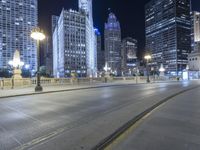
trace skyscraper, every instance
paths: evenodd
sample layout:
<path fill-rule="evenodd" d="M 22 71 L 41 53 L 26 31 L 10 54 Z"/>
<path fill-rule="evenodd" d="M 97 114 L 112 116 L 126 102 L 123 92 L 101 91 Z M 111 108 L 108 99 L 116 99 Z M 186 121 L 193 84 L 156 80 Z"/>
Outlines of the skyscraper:
<path fill-rule="evenodd" d="M 96 45 L 97 49 L 97 66 L 99 74 L 101 72 L 102 72 L 105 66 L 105 54 L 103 50 L 102 49 L 102 45 L 101 34 L 98 29 L 95 29 L 96 36 L 97 40 L 97 47 Z"/>
<path fill-rule="evenodd" d="M 96 45 L 95 42 L 96 44 L 95 32 L 93 24 L 93 17 L 92 4 L 92 0 L 79 0 L 79 11 L 85 13 L 86 17 L 86 42 L 87 60 L 87 75 L 91 77 L 93 77 L 97 76 L 97 58 L 96 60 L 97 54 L 97 49 L 95 45 Z"/>
<path fill-rule="evenodd" d="M 53 57 L 52 42 L 52 38 L 48 36 L 46 36 L 45 40 L 40 44 L 41 54 L 42 58 L 41 56 L 41 65 L 45 66 L 46 72 L 48 75 L 52 76 L 53 74 Z"/>
<path fill-rule="evenodd" d="M 92 9 L 92 0 L 79 0 L 79 11 L 69 10 L 70 11 L 63 10 L 59 18 L 55 16 L 52 19 L 52 30 L 54 30 L 53 36 L 54 66 L 54 76 L 59 77 L 66 77 L 70 76 L 71 72 L 76 72 L 79 76 L 83 76 L 96 77 L 97 75 L 97 52 L 95 31 L 93 26 Z M 66 62 L 67 58 L 73 58 L 73 61 L 69 62 Z M 70 53 L 65 54 L 69 51 Z"/>
<path fill-rule="evenodd" d="M 53 56 L 54 76 L 57 77 L 70 77 L 72 73 L 76 73 L 79 77 L 86 77 L 87 75 L 87 63 L 86 38 L 86 16 L 84 13 L 73 10 L 63 10 L 60 16 L 56 27 L 54 31 L 53 38 Z"/>
<path fill-rule="evenodd" d="M 31 32 L 33 28 L 37 27 L 38 21 L 38 5 L 37 0 L 28 0 L 24 1 L 18 0 L 1 0 L 0 3 L 0 68 L 7 67 L 8 67 L 8 62 L 13 59 L 14 52 L 15 50 L 19 50 L 20 51 L 21 59 L 26 65 L 29 65 L 31 70 L 36 70 L 37 62 L 36 55 L 37 57 L 37 49 L 35 41 L 30 37 Z"/>
<path fill-rule="evenodd" d="M 136 66 L 137 60 L 137 48 L 138 48 L 137 44 L 137 40 L 134 39 L 130 37 L 129 37 L 122 39 L 121 50 L 121 59 L 122 57 L 121 64 L 121 69 L 124 75 L 128 73 L 128 74 L 133 71 L 133 70 Z"/>
<path fill-rule="evenodd" d="M 196 51 L 200 50 L 200 12 L 198 12 L 194 11 L 194 13 L 193 11 L 191 17 L 192 31 L 191 29 L 192 33 L 191 35 L 192 37 L 191 36 L 192 41 L 192 51 Z"/>
<path fill-rule="evenodd" d="M 189 65 L 189 69 L 191 73 L 192 77 L 192 78 L 197 79 L 200 77 L 200 12 L 196 12 L 196 11 L 191 13 L 191 22 L 192 28 L 191 26 L 192 30 L 191 31 L 192 35 L 191 33 L 192 45 L 192 51 L 189 55 L 188 57 Z"/>
<path fill-rule="evenodd" d="M 104 37 L 105 53 L 105 60 L 110 68 L 111 68 L 111 71 L 117 75 L 120 75 L 121 73 L 121 31 L 120 24 L 116 17 L 114 13 L 110 13 L 108 18 L 107 23 L 105 23 L 104 33 Z"/>
<path fill-rule="evenodd" d="M 51 22 L 52 34 L 53 35 L 55 29 L 58 23 L 59 17 L 60 16 L 57 16 L 53 15 L 51 19 Z"/>
<path fill-rule="evenodd" d="M 191 51 L 191 40 L 190 33 L 191 35 L 190 14 L 190 0 L 152 0 L 146 5 L 145 10 L 146 36 L 146 50 L 151 52 L 152 56 L 152 65 L 158 69 L 158 68 L 162 62 L 169 74 L 176 75 L 186 68 L 186 66 L 188 63 L 188 55 Z"/>

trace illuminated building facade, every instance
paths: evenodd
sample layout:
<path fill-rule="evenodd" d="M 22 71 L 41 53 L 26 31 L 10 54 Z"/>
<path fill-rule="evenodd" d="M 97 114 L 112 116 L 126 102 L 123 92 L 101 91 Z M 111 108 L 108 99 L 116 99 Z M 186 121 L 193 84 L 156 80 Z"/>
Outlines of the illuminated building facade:
<path fill-rule="evenodd" d="M 131 71 L 132 72 L 134 71 L 132 70 L 136 67 L 137 59 L 137 54 L 136 56 L 138 45 L 137 47 L 138 43 L 137 45 L 137 40 L 134 39 L 130 37 L 126 38 L 122 40 L 121 49 L 121 56 L 122 60 L 121 61 L 121 66 L 122 74 L 124 74 L 124 75 L 128 73 L 129 75 Z"/>
<path fill-rule="evenodd" d="M 93 23 L 93 17 L 92 4 L 92 0 L 79 0 L 79 11 L 84 13 L 86 16 L 86 42 L 87 60 L 87 75 L 90 77 L 96 77 L 97 75 L 97 56 L 96 37 L 94 28 Z"/>
<path fill-rule="evenodd" d="M 146 36 L 146 50 L 151 52 L 152 56 L 152 65 L 158 68 L 162 62 L 166 70 L 169 74 L 174 75 L 181 74 L 182 70 L 185 69 L 188 62 L 188 55 L 191 51 L 191 32 L 190 9 L 190 0 L 152 0 L 146 5 L 145 10 Z"/>
<path fill-rule="evenodd" d="M 97 68 L 99 73 L 102 72 L 105 66 L 105 54 L 103 50 L 102 49 L 102 45 L 101 34 L 98 29 L 95 29 L 95 32 L 97 40 L 97 47 L 96 45 L 97 49 Z"/>
<path fill-rule="evenodd" d="M 116 17 L 114 13 L 110 13 L 108 18 L 107 23 L 105 23 L 104 33 L 104 37 L 105 53 L 105 60 L 108 65 L 108 66 L 115 75 L 121 75 L 121 31 L 120 24 Z"/>
<path fill-rule="evenodd" d="M 0 3 L 0 68 L 7 68 L 8 66 L 8 62 L 13 59 L 13 57 L 15 50 L 19 50 L 20 51 L 21 59 L 25 64 L 25 65 L 30 66 L 31 71 L 32 70 L 36 70 L 37 62 L 36 55 L 37 57 L 37 49 L 35 41 L 30 37 L 31 32 L 33 28 L 37 27 L 38 21 L 38 4 L 37 0 L 28 0 L 24 1 L 18 0 L 1 0 Z"/>
<path fill-rule="evenodd" d="M 191 29 L 192 33 L 191 35 L 192 43 L 192 53 L 190 53 L 188 57 L 189 65 L 190 78 L 197 79 L 199 79 L 200 77 L 200 12 L 195 12 L 197 11 L 191 13 L 191 17 L 192 31 Z"/>
<path fill-rule="evenodd" d="M 192 51 L 198 51 L 200 48 L 200 12 L 199 12 L 193 11 L 195 12 L 192 12 L 191 18 L 192 28 L 191 26 L 192 30 L 191 29 L 192 33 L 191 35 L 193 37 L 191 38 L 192 40 Z"/>
<path fill-rule="evenodd" d="M 41 61 L 40 59 L 41 66 L 44 66 L 47 74 L 50 76 L 54 75 L 53 74 L 53 55 L 52 51 L 53 53 L 52 46 L 52 38 L 48 36 L 47 35 L 45 39 L 40 45 L 40 50 L 41 50 L 40 52 L 42 57 L 40 57 Z"/>
<path fill-rule="evenodd" d="M 66 77 L 71 77 L 72 72 L 73 73 L 77 74 L 78 77 L 86 77 L 87 75 L 87 64 L 86 37 L 86 30 L 85 25 L 86 27 L 86 15 L 83 13 L 77 11 L 71 10 L 63 10 L 60 16 L 56 27 L 55 28 L 53 35 L 53 59 L 54 77 L 59 77 L 57 78 Z"/>
<path fill-rule="evenodd" d="M 57 16 L 53 15 L 51 19 L 51 23 L 52 21 L 51 25 L 52 31 L 52 36 L 53 34 L 55 29 L 58 23 L 59 17 L 60 16 Z"/>
<path fill-rule="evenodd" d="M 69 10 L 63 10 L 59 17 L 55 16 L 52 17 L 52 30 L 54 30 L 53 37 L 53 51 L 54 77 L 70 77 L 71 73 L 75 72 L 79 77 L 97 77 L 97 41 L 93 25 L 92 10 L 92 0 L 79 0 L 79 11 Z"/>

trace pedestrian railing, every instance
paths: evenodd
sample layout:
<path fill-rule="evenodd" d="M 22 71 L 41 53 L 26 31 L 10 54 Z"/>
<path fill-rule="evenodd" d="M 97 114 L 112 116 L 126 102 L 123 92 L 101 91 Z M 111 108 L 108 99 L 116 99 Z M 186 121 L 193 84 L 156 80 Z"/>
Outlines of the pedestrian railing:
<path fill-rule="evenodd" d="M 106 77 L 98 78 L 43 78 L 42 76 L 41 80 L 41 84 L 44 86 L 61 85 L 72 85 L 89 84 L 93 84 L 109 82 L 119 82 L 120 84 L 120 80 L 122 82 L 126 81 L 129 83 L 131 80 L 131 83 L 146 83 L 147 79 L 147 77 L 144 77 L 138 76 L 136 77 L 114 77 L 104 78 Z M 21 87 L 28 87 L 35 86 L 37 81 L 36 78 L 25 78 L 21 79 L 5 78 L 1 78 L 0 81 L 0 89 L 9 89 Z M 157 77 L 156 77 L 150 77 L 151 82 L 164 81 L 170 80 L 167 78 Z M 171 80 L 173 80 L 173 79 L 169 79 Z"/>

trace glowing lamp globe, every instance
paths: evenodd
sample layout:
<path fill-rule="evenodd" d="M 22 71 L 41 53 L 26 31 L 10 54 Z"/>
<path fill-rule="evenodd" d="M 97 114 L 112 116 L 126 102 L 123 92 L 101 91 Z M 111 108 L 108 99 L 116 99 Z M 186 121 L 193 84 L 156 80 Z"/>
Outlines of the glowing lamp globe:
<path fill-rule="evenodd" d="M 36 40 L 40 40 L 41 41 L 45 39 L 45 35 L 43 33 L 37 32 L 33 32 L 31 35 L 32 38 Z"/>
<path fill-rule="evenodd" d="M 146 60 L 150 60 L 152 57 L 149 55 L 147 55 L 144 57 Z"/>
<path fill-rule="evenodd" d="M 35 29 L 31 34 L 31 38 L 33 38 L 33 39 L 41 41 L 45 39 L 46 38 L 45 34 L 38 29 Z"/>
<path fill-rule="evenodd" d="M 159 71 L 160 72 L 165 72 L 165 67 L 164 69 L 163 64 L 161 64 Z"/>

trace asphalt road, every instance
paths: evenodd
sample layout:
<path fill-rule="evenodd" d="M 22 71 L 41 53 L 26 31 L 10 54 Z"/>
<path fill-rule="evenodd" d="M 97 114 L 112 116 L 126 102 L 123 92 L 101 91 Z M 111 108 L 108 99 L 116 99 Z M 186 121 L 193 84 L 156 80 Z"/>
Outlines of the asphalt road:
<path fill-rule="evenodd" d="M 113 150 L 200 150 L 200 88 L 192 90 L 175 97 L 169 101 L 164 105 L 157 110 L 152 113 L 139 127 L 134 130 L 126 137 L 113 148 Z"/>
<path fill-rule="evenodd" d="M 172 83 L 147 84 L 137 85 L 127 85 L 93 89 L 67 92 L 55 93 L 30 96 L 15 97 L 4 99 L 0 99 L 0 150 L 10 150 L 14 149 L 19 150 L 27 149 L 36 150 L 89 150 L 100 141 L 112 133 L 126 122 L 133 118 L 135 116 L 161 100 L 177 92 L 193 86 L 200 85 L 198 82 L 185 82 L 181 83 L 176 82 Z"/>

